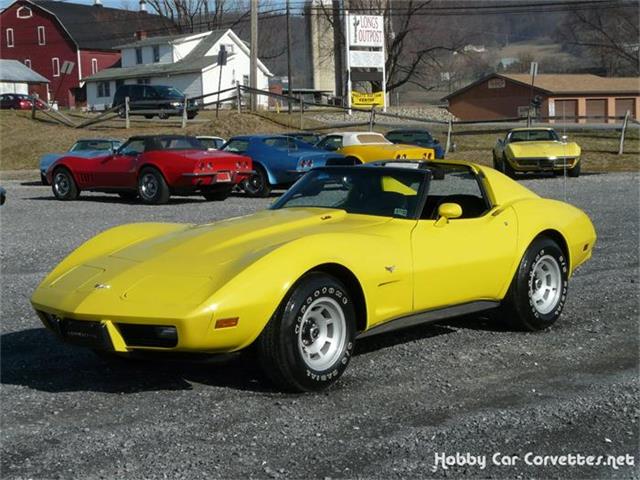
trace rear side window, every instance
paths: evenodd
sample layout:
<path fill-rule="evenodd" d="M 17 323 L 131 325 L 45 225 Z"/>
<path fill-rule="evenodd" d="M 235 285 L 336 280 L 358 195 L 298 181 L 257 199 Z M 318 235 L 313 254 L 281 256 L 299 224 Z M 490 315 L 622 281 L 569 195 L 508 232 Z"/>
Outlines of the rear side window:
<path fill-rule="evenodd" d="M 438 165 L 433 167 L 434 173 L 430 182 L 427 198 L 421 219 L 436 219 L 439 206 L 444 203 L 456 203 L 460 205 L 463 211 L 461 218 L 476 218 L 481 216 L 489 210 L 490 205 L 482 189 L 475 173 L 468 167 L 460 165 Z"/>
<path fill-rule="evenodd" d="M 135 139 L 137 140 L 132 140 L 126 143 L 120 148 L 119 152 L 123 155 L 134 156 L 143 153 L 145 150 L 145 143 L 143 139 Z"/>
<path fill-rule="evenodd" d="M 386 139 L 382 134 L 376 134 L 368 133 L 366 134 L 360 134 L 357 136 L 359 143 L 364 144 L 371 144 L 390 143 L 390 141 Z"/>
<path fill-rule="evenodd" d="M 222 150 L 234 153 L 242 153 L 246 152 L 249 148 L 249 141 L 242 139 L 232 139 L 224 146 Z"/>
<path fill-rule="evenodd" d="M 262 140 L 265 145 L 279 149 L 287 150 L 289 146 L 289 139 L 286 137 L 273 137 Z"/>

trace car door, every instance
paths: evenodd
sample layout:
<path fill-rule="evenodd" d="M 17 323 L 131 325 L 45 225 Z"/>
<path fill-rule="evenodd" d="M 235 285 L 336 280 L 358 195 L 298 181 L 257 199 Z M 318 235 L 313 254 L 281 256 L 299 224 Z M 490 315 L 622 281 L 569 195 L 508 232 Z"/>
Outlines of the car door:
<path fill-rule="evenodd" d="M 134 188 L 136 184 L 136 167 L 138 162 L 139 156 L 143 154 L 145 147 L 145 139 L 132 139 L 126 143 L 112 155 L 106 156 L 101 159 L 97 168 L 96 175 L 98 186 L 108 188 Z"/>
<path fill-rule="evenodd" d="M 442 165 L 442 171 L 431 180 L 424 210 L 412 233 L 414 280 L 414 309 L 420 311 L 460 304 L 478 300 L 497 300 L 505 286 L 509 282 L 515 259 L 517 235 L 517 221 L 513 209 L 491 206 L 476 173 L 470 167 L 457 165 Z M 444 203 L 456 203 L 462 207 L 462 217 L 437 222 L 438 207 Z"/>

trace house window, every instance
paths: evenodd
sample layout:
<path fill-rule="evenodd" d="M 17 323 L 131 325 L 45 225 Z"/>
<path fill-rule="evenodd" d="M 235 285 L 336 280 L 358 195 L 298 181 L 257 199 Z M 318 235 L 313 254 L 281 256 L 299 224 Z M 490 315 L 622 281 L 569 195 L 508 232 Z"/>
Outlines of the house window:
<path fill-rule="evenodd" d="M 29 59 L 25 59 L 24 63 L 25 65 L 26 66 L 31 69 L 32 67 L 31 60 Z"/>
<path fill-rule="evenodd" d="M 6 46 L 9 47 L 13 47 L 14 45 L 14 32 L 12 28 L 7 28 L 6 31 Z"/>
<path fill-rule="evenodd" d="M 111 82 L 108 81 L 104 82 L 98 82 L 97 85 L 97 96 L 100 97 L 110 97 L 110 83 Z"/>
<path fill-rule="evenodd" d="M 28 7 L 23 6 L 19 8 L 18 8 L 16 13 L 17 17 L 22 19 L 31 18 L 32 16 L 32 12 L 30 8 Z"/>
<path fill-rule="evenodd" d="M 232 44 L 227 44 L 223 46 L 225 46 L 225 50 L 227 51 L 229 55 L 233 54 L 234 50 L 234 45 Z"/>
<path fill-rule="evenodd" d="M 154 45 L 153 48 L 153 61 L 154 63 L 158 63 L 160 60 L 160 50 L 159 45 Z"/>
<path fill-rule="evenodd" d="M 250 78 L 249 80 L 249 75 L 243 75 L 243 85 L 245 86 L 249 86 Z"/>
<path fill-rule="evenodd" d="M 37 29 L 38 45 L 46 45 L 45 28 L 44 26 L 38 26 Z"/>
<path fill-rule="evenodd" d="M 96 58 L 92 58 L 91 61 L 91 68 L 92 74 L 96 74 L 98 71 L 98 62 Z"/>
<path fill-rule="evenodd" d="M 135 49 L 136 57 L 136 62 L 137 64 L 141 64 L 143 63 L 142 48 L 139 47 Z"/>
<path fill-rule="evenodd" d="M 137 80 L 137 84 L 147 85 L 150 84 L 150 78 L 138 78 Z"/>
<path fill-rule="evenodd" d="M 55 77 L 59 77 L 60 75 L 60 67 L 59 58 L 55 57 L 53 58 L 52 59 L 52 66 L 53 76 Z"/>

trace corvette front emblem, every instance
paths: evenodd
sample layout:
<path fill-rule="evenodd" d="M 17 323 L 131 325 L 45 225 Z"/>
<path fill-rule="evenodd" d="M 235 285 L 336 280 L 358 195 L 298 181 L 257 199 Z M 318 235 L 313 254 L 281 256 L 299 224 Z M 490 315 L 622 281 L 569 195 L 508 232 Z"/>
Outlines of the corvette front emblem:
<path fill-rule="evenodd" d="M 94 285 L 94 289 L 110 289 L 111 287 L 111 286 L 107 284 L 98 283 Z"/>
<path fill-rule="evenodd" d="M 395 265 L 389 265 L 391 266 L 387 266 L 383 267 L 390 273 L 392 273 L 394 272 L 396 268 Z"/>

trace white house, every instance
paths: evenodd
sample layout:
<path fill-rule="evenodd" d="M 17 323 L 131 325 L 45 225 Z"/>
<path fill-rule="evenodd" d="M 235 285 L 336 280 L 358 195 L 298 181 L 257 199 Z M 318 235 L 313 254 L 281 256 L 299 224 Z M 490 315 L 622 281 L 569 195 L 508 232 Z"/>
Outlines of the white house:
<path fill-rule="evenodd" d="M 86 83 L 87 107 L 92 110 L 102 110 L 111 107 L 116 88 L 123 84 L 143 83 L 147 84 L 172 86 L 182 91 L 189 97 L 197 97 L 218 91 L 220 68 L 217 63 L 219 49 L 223 45 L 228 53 L 227 64 L 222 67 L 221 89 L 233 87 L 237 84 L 249 85 L 250 62 L 250 49 L 231 29 L 184 35 L 149 37 L 121 46 L 121 67 L 105 69 L 81 80 Z M 264 64 L 258 60 L 257 89 L 268 90 L 268 78 L 273 75 Z M 204 98 L 204 103 L 217 101 L 217 95 L 211 95 Z M 259 96 L 260 105 L 267 106 L 267 97 Z"/>

